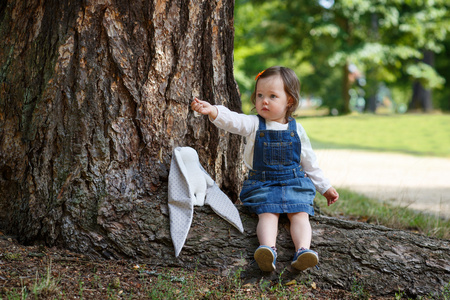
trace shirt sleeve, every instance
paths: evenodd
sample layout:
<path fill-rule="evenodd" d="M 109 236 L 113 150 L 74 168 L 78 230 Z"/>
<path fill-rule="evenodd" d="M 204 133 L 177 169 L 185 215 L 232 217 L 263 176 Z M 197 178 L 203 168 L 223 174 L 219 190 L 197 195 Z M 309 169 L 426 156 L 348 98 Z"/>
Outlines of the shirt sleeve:
<path fill-rule="evenodd" d="M 255 131 L 258 125 L 258 120 L 257 116 L 251 115 L 247 115 L 231 111 L 227 108 L 218 104 L 216 107 L 218 111 L 218 114 L 215 120 L 211 120 L 213 124 L 220 128 L 229 132 L 247 137 Z"/>
<path fill-rule="evenodd" d="M 332 186 L 329 180 L 325 176 L 322 170 L 319 166 L 316 155 L 313 150 L 309 139 L 304 129 L 301 124 L 297 123 L 297 131 L 300 137 L 301 141 L 301 165 L 304 171 L 308 176 L 311 180 L 315 186 L 317 191 L 318 191 L 322 194 L 326 192 Z"/>

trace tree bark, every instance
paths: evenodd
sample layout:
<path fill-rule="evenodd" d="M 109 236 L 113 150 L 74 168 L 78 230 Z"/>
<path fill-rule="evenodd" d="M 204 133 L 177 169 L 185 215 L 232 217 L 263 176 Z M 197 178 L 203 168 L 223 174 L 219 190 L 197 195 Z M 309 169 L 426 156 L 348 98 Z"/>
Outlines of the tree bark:
<path fill-rule="evenodd" d="M 50 245 L 60 245 L 81 252 L 94 252 L 104 256 L 131 256 L 148 254 L 146 247 L 159 236 L 159 228 L 152 225 L 153 219 L 168 221 L 159 208 L 168 200 L 161 196 L 167 181 L 172 149 L 177 146 L 191 146 L 198 151 L 202 164 L 231 199 L 237 199 L 243 175 L 241 162 L 242 138 L 220 131 L 205 118 L 195 118 L 189 105 L 195 95 L 215 104 L 222 104 L 239 111 L 240 101 L 233 75 L 233 1 L 186 1 L 182 0 L 166 1 L 152 0 L 132 1 L 118 0 L 88 1 L 9 1 L 0 5 L 0 145 L 0 222 L 24 243 L 43 241 Z"/>

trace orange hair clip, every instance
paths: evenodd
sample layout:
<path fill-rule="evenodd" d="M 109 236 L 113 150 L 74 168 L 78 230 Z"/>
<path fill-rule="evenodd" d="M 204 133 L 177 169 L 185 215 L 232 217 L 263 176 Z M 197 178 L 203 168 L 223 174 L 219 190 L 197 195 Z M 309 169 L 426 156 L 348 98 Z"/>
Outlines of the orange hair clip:
<path fill-rule="evenodd" d="M 258 74 L 255 78 L 255 81 L 259 79 L 258 78 L 266 71 L 264 70 L 259 73 Z"/>

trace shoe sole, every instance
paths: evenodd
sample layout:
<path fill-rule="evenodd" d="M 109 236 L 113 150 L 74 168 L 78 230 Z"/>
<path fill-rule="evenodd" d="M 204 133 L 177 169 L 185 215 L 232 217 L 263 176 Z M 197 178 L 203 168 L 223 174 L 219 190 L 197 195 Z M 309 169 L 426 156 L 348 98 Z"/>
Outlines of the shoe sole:
<path fill-rule="evenodd" d="M 313 253 L 309 252 L 307 252 L 302 254 L 298 257 L 296 261 L 292 262 L 291 265 L 292 266 L 296 269 L 303 271 L 318 264 L 318 256 Z"/>
<path fill-rule="evenodd" d="M 275 270 L 275 266 L 274 266 L 273 262 L 275 258 L 271 250 L 270 250 L 266 248 L 260 248 L 256 250 L 254 254 L 254 258 L 258 265 L 261 270 L 265 272 L 271 272 Z"/>

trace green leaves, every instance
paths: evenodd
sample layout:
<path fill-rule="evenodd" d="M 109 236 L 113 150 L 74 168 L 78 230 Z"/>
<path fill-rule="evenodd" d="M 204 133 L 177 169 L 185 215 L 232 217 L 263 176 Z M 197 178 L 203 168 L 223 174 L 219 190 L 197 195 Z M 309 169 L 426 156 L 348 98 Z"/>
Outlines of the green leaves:
<path fill-rule="evenodd" d="M 410 81 L 419 80 L 427 87 L 433 89 L 443 87 L 445 80 L 432 65 L 427 65 L 421 61 L 424 51 L 431 51 L 436 54 L 444 50 L 443 44 L 449 42 L 450 22 L 450 2 L 443 0 L 351 0 L 327 1 L 326 6 L 319 5 L 319 1 L 236 0 L 236 37 L 235 48 L 236 78 L 243 95 L 253 88 L 253 78 L 261 70 L 271 65 L 285 65 L 295 70 L 301 77 L 303 93 L 321 97 L 327 106 L 343 104 L 339 91 L 343 88 L 345 81 L 343 67 L 349 63 L 354 64 L 365 74 L 368 83 L 388 82 L 393 86 L 397 85 L 405 86 L 405 79 Z"/>
<path fill-rule="evenodd" d="M 435 69 L 429 65 L 421 62 L 420 63 L 408 65 L 406 69 L 406 73 L 415 79 L 420 81 L 424 86 L 430 89 L 443 88 L 445 83 L 445 79 L 437 73 Z"/>

